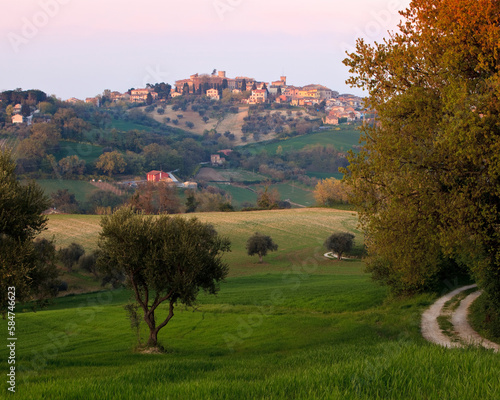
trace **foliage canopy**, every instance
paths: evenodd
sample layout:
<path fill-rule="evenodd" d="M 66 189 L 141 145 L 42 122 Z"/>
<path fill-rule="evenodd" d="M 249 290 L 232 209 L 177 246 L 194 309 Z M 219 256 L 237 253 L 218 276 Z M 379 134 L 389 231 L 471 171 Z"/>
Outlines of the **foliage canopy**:
<path fill-rule="evenodd" d="M 412 292 L 421 290 L 433 280 L 450 259 L 469 268 L 492 301 L 500 308 L 500 73 L 500 2 L 491 0 L 414 0 L 402 14 L 405 19 L 399 26 L 400 30 L 381 43 L 370 45 L 359 39 L 355 51 L 344 60 L 353 75 L 347 82 L 370 91 L 367 105 L 378 112 L 377 125 L 364 127 L 364 149 L 358 154 L 351 154 L 346 179 L 353 189 L 352 201 L 360 207 L 360 219 L 367 233 L 367 246 L 371 257 L 370 268 L 399 291 Z"/>
<path fill-rule="evenodd" d="M 65 248 L 61 248 L 58 252 L 59 259 L 68 270 L 71 271 L 73 267 L 85 253 L 84 249 L 79 243 L 72 242 L 69 246 Z"/>
<path fill-rule="evenodd" d="M 338 232 L 340 233 L 335 233 L 328 237 L 323 245 L 329 250 L 336 253 L 339 261 L 342 259 L 342 255 L 351 251 L 354 244 L 354 240 L 355 236 L 353 234 L 346 232 Z"/>
<path fill-rule="evenodd" d="M 251 256 L 257 254 L 259 257 L 259 262 L 262 263 L 263 261 L 263 256 L 267 255 L 267 251 L 275 251 L 278 249 L 278 245 L 273 241 L 271 237 L 257 232 L 249 238 L 246 245 L 247 254 Z"/>
<path fill-rule="evenodd" d="M 0 282 L 3 289 L 0 295 L 0 309 L 4 314 L 8 305 L 7 292 L 7 287 L 15 287 L 16 300 L 23 302 L 34 299 L 40 300 L 40 296 L 53 295 L 58 283 L 56 279 L 58 275 L 54 262 L 55 251 L 52 243 L 46 241 L 35 244 L 34 240 L 41 231 L 45 229 L 47 218 L 41 214 L 49 206 L 49 202 L 40 187 L 34 183 L 22 185 L 17 181 L 15 173 L 16 164 L 12 161 L 10 150 L 0 150 Z"/>
<path fill-rule="evenodd" d="M 328 178 L 320 181 L 316 186 L 314 192 L 314 196 L 316 201 L 318 205 L 331 207 L 339 203 L 346 203 L 348 200 L 348 189 L 345 184 L 341 181 L 334 178 Z"/>
<path fill-rule="evenodd" d="M 195 218 L 170 217 L 165 214 L 155 217 L 137 213 L 133 208 L 123 207 L 110 216 L 103 217 L 101 221 L 102 230 L 99 242 L 100 251 L 98 262 L 99 269 L 108 274 L 122 273 L 126 278 L 127 285 L 133 289 L 136 301 L 143 311 L 144 319 L 150 330 L 148 342 L 148 346 L 157 346 L 158 338 L 158 331 L 166 325 L 174 315 L 174 306 L 178 301 L 189 306 L 194 303 L 201 288 L 212 295 L 218 291 L 218 283 L 227 276 L 228 266 L 222 260 L 223 253 L 230 250 L 230 240 L 218 235 L 212 225 L 203 223 Z M 168 315 L 162 320 L 157 321 L 155 313 L 159 305 L 168 301 Z"/>

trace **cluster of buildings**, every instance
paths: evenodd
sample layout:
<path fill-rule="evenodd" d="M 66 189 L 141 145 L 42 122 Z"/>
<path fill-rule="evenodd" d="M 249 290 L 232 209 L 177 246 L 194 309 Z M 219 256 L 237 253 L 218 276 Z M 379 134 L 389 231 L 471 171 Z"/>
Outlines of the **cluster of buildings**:
<path fill-rule="evenodd" d="M 253 78 L 245 77 L 228 78 L 225 71 L 214 71 L 211 75 L 207 74 L 197 74 L 192 75 L 187 79 L 177 80 L 175 83 L 175 92 L 181 94 L 186 93 L 196 94 L 202 91 L 206 92 L 210 89 L 228 89 L 232 91 L 236 90 L 237 91 L 247 90 L 253 87 L 253 85 L 258 83 Z"/>
<path fill-rule="evenodd" d="M 16 124 L 28 122 L 25 120 L 28 119 L 21 114 L 22 105 L 20 104 L 16 104 L 13 109 L 13 112 L 11 117 L 12 123 Z"/>
<path fill-rule="evenodd" d="M 217 153 L 219 154 L 213 154 L 211 155 L 210 164 L 213 166 L 222 166 L 226 163 L 226 159 L 222 156 L 228 156 L 234 151 L 230 149 L 225 149 L 223 150 L 219 150 Z"/>
<path fill-rule="evenodd" d="M 100 97 L 98 96 L 94 97 L 90 97 L 85 99 L 85 101 L 79 99 L 74 97 L 67 99 L 66 102 L 73 104 L 85 103 L 95 105 L 93 106 L 99 107 L 100 105 Z"/>
<path fill-rule="evenodd" d="M 327 101 L 325 109 L 328 113 L 326 117 L 323 119 L 323 123 L 327 125 L 337 125 L 341 122 L 348 122 L 357 121 L 364 119 L 366 111 L 362 111 L 363 106 L 362 99 L 356 96 L 350 95 L 343 95 Z"/>
<path fill-rule="evenodd" d="M 35 113 L 39 113 L 38 109 L 33 112 L 28 116 L 26 116 L 22 115 L 22 106 L 21 104 L 17 104 L 13 107 L 13 111 L 11 117 L 11 122 L 14 124 L 21 124 L 25 123 L 30 126 L 33 122 L 33 118 Z"/>
<path fill-rule="evenodd" d="M 158 94 L 153 89 L 149 88 L 142 89 L 131 89 L 130 94 L 129 101 L 133 103 L 142 103 L 147 101 L 149 95 L 152 101 L 156 101 L 158 98 Z M 120 94 L 114 95 L 113 93 L 118 93 L 116 92 L 111 92 L 111 101 L 123 100 L 127 100 L 122 97 L 117 98 Z"/>
<path fill-rule="evenodd" d="M 228 90 L 232 93 L 251 92 L 250 96 L 242 99 L 242 103 L 251 105 L 274 102 L 288 104 L 295 106 L 312 106 L 322 103 L 326 104 L 325 109 L 328 114 L 322 121 L 326 124 L 336 125 L 340 122 L 349 122 L 359 120 L 364 118 L 362 98 L 352 95 L 342 95 L 322 85 L 314 84 L 300 87 L 287 84 L 287 76 L 281 76 L 279 80 L 271 82 L 261 82 L 249 77 L 239 76 L 235 78 L 227 77 L 226 72 L 214 70 L 211 74 L 194 74 L 186 79 L 177 80 L 170 94 L 172 98 L 188 94 L 195 94 L 204 95 L 215 100 L 220 100 L 224 90 Z M 125 93 L 106 91 L 105 96 L 115 102 L 122 101 L 137 103 L 144 103 L 149 99 L 155 102 L 158 98 L 158 94 L 151 88 L 143 88 L 139 89 L 133 89 Z M 100 96 L 93 98 L 87 98 L 85 102 L 99 106 Z M 76 102 L 81 100 L 71 98 L 68 102 Z"/>
<path fill-rule="evenodd" d="M 281 76 L 279 80 L 270 83 L 257 81 L 253 78 L 245 77 L 228 78 L 225 71 L 214 71 L 212 75 L 204 74 L 195 74 L 186 79 L 176 81 L 172 97 L 180 96 L 187 93 L 199 93 L 204 92 L 209 97 L 215 100 L 220 100 L 222 91 L 227 88 L 233 93 L 239 93 L 243 90 L 251 91 L 250 97 L 241 101 L 250 105 L 273 102 L 290 104 L 294 106 L 313 106 L 325 102 L 325 109 L 328 113 L 327 117 L 322 121 L 326 124 L 336 125 L 340 122 L 349 122 L 364 119 L 363 102 L 360 97 L 352 95 L 341 95 L 325 86 L 317 84 L 313 84 L 302 87 L 287 85 L 287 76 Z"/>
<path fill-rule="evenodd" d="M 127 102 L 136 103 L 145 103 L 150 95 L 152 101 L 156 101 L 158 98 L 158 93 L 151 88 L 141 88 L 139 89 L 131 89 L 129 92 L 121 93 L 117 91 L 105 91 L 104 96 L 108 98 L 113 102 L 123 101 Z M 73 104 L 78 103 L 83 103 L 91 104 L 97 107 L 100 106 L 102 97 L 100 96 L 86 98 L 84 101 L 73 97 L 65 101 Z"/>
<path fill-rule="evenodd" d="M 212 75 L 204 74 L 195 74 L 186 79 L 179 80 L 175 82 L 175 91 L 171 96 L 179 96 L 186 93 L 205 93 L 208 97 L 219 100 L 222 90 L 227 89 L 234 93 L 239 93 L 242 91 L 251 91 L 251 96 L 247 99 L 243 100 L 244 103 L 253 104 L 265 103 L 274 101 L 280 103 L 289 103 L 293 105 L 301 106 L 318 104 L 324 100 L 328 100 L 339 94 L 322 85 L 310 85 L 303 87 L 298 87 L 287 84 L 287 76 L 281 76 L 279 80 L 270 83 L 257 81 L 253 78 L 245 77 L 228 78 L 225 71 L 214 71 Z"/>
<path fill-rule="evenodd" d="M 339 94 L 322 85 L 314 84 L 302 87 L 290 86 L 286 86 L 286 79 L 283 86 L 275 86 L 277 82 L 273 82 L 272 88 L 276 87 L 276 89 L 279 92 L 275 100 L 280 103 L 289 103 L 295 106 L 306 106 L 318 104 L 324 101 L 330 100 Z"/>

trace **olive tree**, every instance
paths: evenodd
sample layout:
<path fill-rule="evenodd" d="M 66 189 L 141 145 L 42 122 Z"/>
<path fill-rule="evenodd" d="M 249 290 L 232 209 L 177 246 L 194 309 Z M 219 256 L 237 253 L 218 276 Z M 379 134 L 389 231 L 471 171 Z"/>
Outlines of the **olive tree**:
<path fill-rule="evenodd" d="M 340 233 L 335 233 L 328 237 L 325 242 L 324 245 L 328 250 L 333 252 L 337 254 L 337 257 L 339 261 L 342 259 L 342 255 L 351 251 L 354 244 L 354 240 L 355 236 L 353 234 L 346 232 L 338 232 Z"/>
<path fill-rule="evenodd" d="M 267 255 L 267 251 L 275 251 L 278 249 L 278 245 L 274 243 L 271 237 L 257 232 L 249 238 L 246 245 L 247 254 L 251 256 L 257 254 L 259 257 L 259 263 L 263 263 L 263 256 Z"/>
<path fill-rule="evenodd" d="M 49 207 L 50 202 L 39 186 L 34 183 L 23 185 L 17 180 L 15 172 L 16 164 L 11 158 L 11 154 L 9 150 L 0 149 L 0 285 L 3 289 L 0 294 L 0 311 L 4 316 L 9 305 L 8 292 L 12 292 L 15 287 L 15 297 L 17 301 L 39 300 L 40 296 L 53 295 L 52 289 L 59 284 L 57 280 L 58 273 L 54 261 L 55 250 L 53 244 L 46 241 L 35 243 L 35 239 L 45 229 L 47 218 L 41 213 Z"/>
<path fill-rule="evenodd" d="M 65 248 L 61 248 L 58 253 L 59 259 L 68 270 L 70 273 L 73 267 L 85 253 L 84 248 L 79 244 L 72 242 L 69 246 Z"/>
<path fill-rule="evenodd" d="M 222 259 L 223 253 L 230 250 L 230 243 L 228 239 L 218 235 L 212 225 L 201 222 L 195 218 L 189 219 L 180 216 L 174 217 L 163 215 L 155 217 L 142 214 L 130 207 L 123 207 L 110 216 L 104 216 L 101 221 L 102 232 L 100 233 L 98 267 L 107 274 L 125 274 L 127 285 L 133 290 L 136 301 L 142 310 L 144 319 L 149 329 L 148 347 L 156 347 L 158 343 L 158 332 L 167 325 L 174 315 L 174 306 L 179 302 L 189 306 L 195 302 L 200 288 L 213 295 L 219 290 L 218 283 L 224 279 L 228 272 L 228 266 Z M 159 316 L 158 307 L 165 302 L 169 305 L 166 315 Z"/>

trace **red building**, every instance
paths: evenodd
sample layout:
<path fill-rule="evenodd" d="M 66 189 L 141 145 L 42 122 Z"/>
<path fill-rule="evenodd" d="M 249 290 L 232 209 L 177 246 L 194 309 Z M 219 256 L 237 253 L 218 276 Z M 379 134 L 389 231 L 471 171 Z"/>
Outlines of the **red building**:
<path fill-rule="evenodd" d="M 150 171 L 147 175 L 147 181 L 150 182 L 161 182 L 159 181 L 173 182 L 168 173 L 161 171 L 152 170 L 154 171 Z"/>

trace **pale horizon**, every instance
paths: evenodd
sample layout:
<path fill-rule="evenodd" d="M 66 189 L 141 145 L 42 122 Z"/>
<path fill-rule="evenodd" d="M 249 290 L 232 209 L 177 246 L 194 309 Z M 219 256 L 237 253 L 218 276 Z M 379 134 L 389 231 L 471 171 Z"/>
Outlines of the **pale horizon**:
<path fill-rule="evenodd" d="M 4 57 L 0 82 L 0 90 L 27 89 L 39 89 L 63 99 L 72 97 L 83 98 L 95 96 L 107 89 L 123 92 L 133 87 L 142 87 L 147 83 L 166 82 L 172 84 L 195 73 L 211 73 L 213 69 L 226 71 L 228 77 L 245 76 L 268 82 L 279 79 L 280 75 L 286 75 L 289 84 L 300 86 L 315 83 L 324 85 L 341 93 L 364 94 L 361 90 L 348 87 L 345 82 L 349 75 L 347 67 L 342 64 L 346 49 L 353 50 L 357 37 L 363 37 L 367 42 L 379 41 L 395 30 L 401 18 L 397 11 L 408 7 L 409 0 L 374 1 L 358 0 L 337 5 L 325 0 L 298 1 L 230 0 L 196 0 L 174 1 L 147 0 L 139 4 L 113 0 L 102 3 L 95 0 L 29 0 L 4 5 L 0 23 L 0 49 Z"/>

